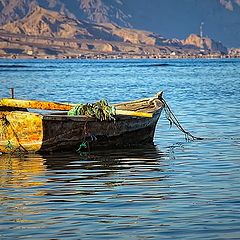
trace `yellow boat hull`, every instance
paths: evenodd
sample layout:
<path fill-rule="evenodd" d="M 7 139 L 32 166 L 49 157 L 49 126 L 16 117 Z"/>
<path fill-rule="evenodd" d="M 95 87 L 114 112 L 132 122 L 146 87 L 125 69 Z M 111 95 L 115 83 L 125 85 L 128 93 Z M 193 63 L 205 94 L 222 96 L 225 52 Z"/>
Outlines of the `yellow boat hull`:
<path fill-rule="evenodd" d="M 0 152 L 10 152 L 19 150 L 20 151 L 36 152 L 39 151 L 42 145 L 43 136 L 43 132 L 42 115 L 37 113 L 24 112 L 20 111 L 0 111 Z"/>

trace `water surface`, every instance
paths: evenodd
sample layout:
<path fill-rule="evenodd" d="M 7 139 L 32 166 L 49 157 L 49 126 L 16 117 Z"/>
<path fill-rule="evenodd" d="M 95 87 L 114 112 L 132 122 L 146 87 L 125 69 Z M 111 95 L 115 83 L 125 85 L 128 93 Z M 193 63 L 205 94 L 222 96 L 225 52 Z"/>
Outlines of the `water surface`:
<path fill-rule="evenodd" d="M 0 97 L 10 97 L 10 87 L 15 88 L 15 98 L 78 103 L 93 102 L 108 98 L 110 104 L 153 96 L 159 91 L 164 91 L 164 97 L 183 126 L 194 135 L 207 138 L 203 141 L 185 141 L 184 136 L 174 127 L 170 128 L 163 113 L 157 126 L 153 146 L 144 146 L 134 149 L 124 149 L 94 152 L 89 155 L 80 155 L 75 152 L 49 154 L 9 155 L 0 154 L 0 239 L 214 239 L 239 239 L 240 233 L 240 127 L 239 123 L 240 117 L 240 60 L 236 59 L 212 60 L 0 60 Z"/>

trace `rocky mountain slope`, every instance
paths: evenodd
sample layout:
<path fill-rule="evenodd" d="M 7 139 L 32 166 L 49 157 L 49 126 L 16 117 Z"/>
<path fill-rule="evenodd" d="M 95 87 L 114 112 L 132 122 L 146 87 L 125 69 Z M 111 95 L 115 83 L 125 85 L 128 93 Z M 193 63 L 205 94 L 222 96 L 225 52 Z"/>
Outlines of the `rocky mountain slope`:
<path fill-rule="evenodd" d="M 110 41 L 128 42 L 135 44 L 158 45 L 162 45 L 177 46 L 181 47 L 187 45 L 187 46 L 194 45 L 195 47 L 217 51 L 222 50 L 216 46 L 213 50 L 211 43 L 205 44 L 211 40 L 206 38 L 203 45 L 197 43 L 195 39 L 197 35 L 192 34 L 188 39 L 182 41 L 175 39 L 172 40 L 168 39 L 149 31 L 140 30 L 129 28 L 125 28 L 109 23 L 96 24 L 78 20 L 75 18 L 68 17 L 63 14 L 53 11 L 47 10 L 36 5 L 24 18 L 11 23 L 9 23 L 1 27 L 4 31 L 16 34 L 22 34 L 34 36 L 41 36 L 63 38 L 90 39 L 94 40 L 95 39 Z"/>
<path fill-rule="evenodd" d="M 194 46 L 201 49 L 210 50 L 214 52 L 215 51 L 219 51 L 226 54 L 227 52 L 227 48 L 223 46 L 220 42 L 217 42 L 209 38 L 203 37 L 202 38 L 199 36 L 195 34 L 190 34 L 188 38 L 186 40 L 182 40 L 181 42 L 185 47 L 189 46 L 192 47 Z"/>
<path fill-rule="evenodd" d="M 101 40 L 112 41 L 127 42 L 136 44 L 159 45 L 163 44 L 167 40 L 160 36 L 151 32 L 140 30 L 126 28 L 122 28 L 116 25 L 108 23 L 102 24 L 94 24 L 68 17 L 60 13 L 54 11 L 50 11 L 38 6 L 32 10 L 22 19 L 5 25 L 0 27 L 7 32 L 18 34 L 22 34 L 34 36 L 45 37 L 65 38 L 76 39 L 97 39 Z"/>
<path fill-rule="evenodd" d="M 37 5 L 36 7 L 31 9 L 27 15 L 21 19 L 4 25 L 0 29 L 0 47 L 2 54 L 14 53 L 15 54 L 23 53 L 38 56 L 41 51 L 47 56 L 49 52 L 53 55 L 80 55 L 92 52 L 96 54 L 105 53 L 127 54 L 134 55 L 155 56 L 168 55 L 176 52 L 183 56 L 202 50 L 206 50 L 209 52 L 217 52 L 227 53 L 227 49 L 221 44 L 207 38 L 201 38 L 196 35 L 192 34 L 185 40 L 171 39 L 167 39 L 150 31 L 138 30 L 130 28 L 125 28 L 109 23 L 91 23 L 79 20 L 74 17 L 69 17 L 59 12 L 47 10 Z M 48 49 L 47 51 L 38 49 Z"/>
<path fill-rule="evenodd" d="M 29 11 L 38 5 L 46 9 L 56 11 L 65 15 L 71 18 L 98 23 L 109 23 L 116 24 L 122 27 L 131 27 L 137 29 L 144 29 L 164 36 L 168 38 L 173 38 L 184 39 L 192 33 L 199 34 L 199 29 L 201 22 L 204 22 L 203 29 L 204 36 L 219 40 L 225 45 L 229 47 L 239 47 L 240 43 L 240 32 L 239 28 L 240 20 L 240 0 L 234 0 L 172 0 L 139 0 L 67 0 L 0 0 L 0 25 L 4 25 L 8 23 L 23 18 Z"/>
<path fill-rule="evenodd" d="M 81 20 L 86 20 L 91 22 L 102 23 L 111 23 L 116 24 L 120 26 L 127 27 L 132 27 L 128 22 L 131 16 L 126 14 L 122 8 L 122 4 L 121 0 L 85 0 L 70 0 L 66 1 L 62 0 L 6 0 L 0 0 L 0 9 L 1 13 L 0 18 L 0 25 L 4 25 L 9 22 L 13 22 L 22 18 L 30 11 L 28 10 L 34 9 L 37 5 L 49 10 L 56 11 L 65 15 L 71 18 L 75 18 Z"/>

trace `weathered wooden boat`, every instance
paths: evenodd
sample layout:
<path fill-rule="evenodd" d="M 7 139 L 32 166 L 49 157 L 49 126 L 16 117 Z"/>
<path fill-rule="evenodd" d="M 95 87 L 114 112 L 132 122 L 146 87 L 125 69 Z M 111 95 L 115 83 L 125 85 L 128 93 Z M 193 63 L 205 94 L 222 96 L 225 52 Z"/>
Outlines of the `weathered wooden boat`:
<path fill-rule="evenodd" d="M 115 121 L 100 121 L 93 117 L 87 117 L 82 115 L 74 116 L 69 116 L 66 111 L 73 108 L 74 104 L 59 103 L 12 99 L 2 99 L 0 106 L 0 152 L 22 151 L 31 152 L 42 152 L 72 150 L 77 150 L 83 142 L 87 142 L 87 147 L 91 149 L 119 148 L 148 143 L 153 143 L 155 128 L 163 108 L 162 97 L 162 91 L 151 98 L 142 99 L 113 105 L 116 109 Z M 46 113 L 29 112 L 28 108 L 52 110 L 61 110 L 56 112 Z"/>

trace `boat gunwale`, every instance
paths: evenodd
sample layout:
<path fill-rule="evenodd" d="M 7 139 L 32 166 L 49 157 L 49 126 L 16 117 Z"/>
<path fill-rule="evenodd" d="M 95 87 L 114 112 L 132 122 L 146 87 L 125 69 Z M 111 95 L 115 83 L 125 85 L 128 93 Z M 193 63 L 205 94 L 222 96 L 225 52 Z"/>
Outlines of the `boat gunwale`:
<path fill-rule="evenodd" d="M 88 120 L 89 121 L 99 121 L 94 117 L 88 117 L 84 115 L 67 115 L 68 111 L 57 111 L 59 112 L 46 113 L 42 114 L 43 118 L 43 120 L 61 120 L 86 121 L 87 118 Z M 146 113 L 151 113 L 153 114 L 151 118 L 152 118 L 157 114 L 161 113 L 163 106 L 161 102 L 161 105 L 157 107 L 153 104 L 152 107 L 149 102 L 150 101 L 154 98 L 144 98 L 146 99 L 141 99 L 134 101 L 125 102 L 116 104 L 112 104 L 111 106 L 116 106 L 120 107 L 123 106 L 121 110 L 125 110 L 126 106 L 125 105 L 135 104 L 137 107 L 138 103 L 141 107 L 142 104 L 139 102 L 145 102 L 149 104 L 145 108 L 144 106 L 145 111 L 141 109 L 141 112 Z M 114 116 L 117 120 L 136 119 L 142 118 L 144 116 L 134 116 L 121 114 L 117 114 Z M 130 106 L 127 110 L 133 111 Z"/>
<path fill-rule="evenodd" d="M 80 121 L 85 122 L 86 120 L 90 121 L 101 122 L 101 121 L 94 117 L 88 117 L 81 115 L 66 115 L 51 113 L 53 114 L 43 114 L 43 120 L 50 121 L 54 120 L 57 121 L 70 121 L 68 120 L 76 121 Z M 116 115 L 114 116 L 116 121 L 121 120 L 134 119 L 138 119 L 145 118 L 147 117 L 139 116 L 121 115 Z M 154 116 L 160 113 L 161 113 L 161 108 L 160 108 L 153 112 L 153 116 L 150 118 L 154 118 Z M 112 121 L 114 121 L 113 119 Z"/>

